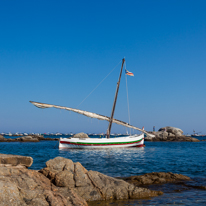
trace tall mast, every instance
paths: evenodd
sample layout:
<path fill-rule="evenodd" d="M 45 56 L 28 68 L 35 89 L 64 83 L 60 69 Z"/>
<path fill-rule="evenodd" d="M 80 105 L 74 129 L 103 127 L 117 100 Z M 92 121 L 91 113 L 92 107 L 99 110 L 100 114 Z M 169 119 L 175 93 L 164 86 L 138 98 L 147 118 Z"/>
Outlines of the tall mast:
<path fill-rule="evenodd" d="M 121 77 L 124 63 L 125 62 L 125 58 L 122 59 L 122 64 L 120 72 L 119 79 L 117 83 L 116 91 L 114 101 L 112 110 L 110 119 L 109 124 L 107 131 L 107 138 L 110 138 L 110 135 L 112 123 L 115 109 L 117 98 L 118 93 L 120 84 Z"/>

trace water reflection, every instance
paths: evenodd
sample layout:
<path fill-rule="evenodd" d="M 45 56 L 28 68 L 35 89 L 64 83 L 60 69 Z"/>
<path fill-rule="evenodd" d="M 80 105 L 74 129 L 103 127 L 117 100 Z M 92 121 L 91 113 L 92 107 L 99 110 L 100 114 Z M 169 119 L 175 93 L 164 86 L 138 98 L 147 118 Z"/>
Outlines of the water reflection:
<path fill-rule="evenodd" d="M 66 150 L 59 150 L 59 156 L 60 156 L 71 159 L 75 162 L 80 162 L 88 169 L 95 170 L 111 176 L 128 176 L 132 173 L 132 174 L 136 174 L 136 170 L 138 167 L 138 173 L 142 173 L 143 171 L 142 169 L 137 166 L 145 162 L 145 148 L 115 148 L 113 149 L 102 149 L 82 150 L 78 149 Z"/>

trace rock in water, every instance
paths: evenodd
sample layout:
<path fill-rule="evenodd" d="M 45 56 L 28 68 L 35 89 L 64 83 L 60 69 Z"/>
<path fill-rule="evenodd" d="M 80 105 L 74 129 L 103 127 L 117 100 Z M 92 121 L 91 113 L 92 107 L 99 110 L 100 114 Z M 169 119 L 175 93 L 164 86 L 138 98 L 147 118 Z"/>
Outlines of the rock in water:
<path fill-rule="evenodd" d="M 5 139 L 5 137 L 1 135 L 0 136 L 0 140 L 3 139 Z"/>
<path fill-rule="evenodd" d="M 160 128 L 157 132 L 155 132 L 151 133 L 155 135 L 155 137 L 147 137 L 146 136 L 145 141 L 182 141 L 197 142 L 201 141 L 195 138 L 190 137 L 183 135 L 183 131 L 182 130 L 178 128 L 172 127 L 167 126 L 167 127 Z"/>
<path fill-rule="evenodd" d="M 155 137 L 158 138 L 163 141 L 167 140 L 168 134 L 168 132 L 164 131 L 159 131 L 155 133 Z"/>
<path fill-rule="evenodd" d="M 181 174 L 175 174 L 170 172 L 166 173 L 164 172 L 151 172 L 153 173 L 148 173 L 144 175 L 134 176 L 128 177 L 123 179 L 130 183 L 132 183 L 136 185 L 144 185 L 157 184 L 161 184 L 171 182 L 176 182 L 184 180 L 185 181 L 191 180 L 190 178 Z"/>
<path fill-rule="evenodd" d="M 0 135 L 0 142 L 5 142 L 7 140 L 4 136 Z"/>
<path fill-rule="evenodd" d="M 166 127 L 161 128 L 157 131 L 165 131 L 169 133 L 171 133 L 175 135 L 176 134 L 182 135 L 183 133 L 184 132 L 180 129 L 175 127 L 166 126 Z"/>
<path fill-rule="evenodd" d="M 108 176 L 95 171 L 88 171 L 79 163 L 73 163 L 73 161 L 62 157 L 57 157 L 48 161 L 45 166 L 48 166 L 40 171 L 42 173 L 47 177 L 58 187 L 62 187 L 61 191 L 64 193 L 69 189 L 73 191 L 81 197 L 85 199 L 86 201 L 103 200 L 115 199 L 119 200 L 123 199 L 144 198 L 161 195 L 163 193 L 156 191 L 152 191 L 148 189 L 137 187 L 122 180 L 111 177 Z"/>
<path fill-rule="evenodd" d="M 39 139 L 35 137 L 29 136 L 25 136 L 21 137 L 15 139 L 18 141 L 29 142 L 39 142 Z"/>
<path fill-rule="evenodd" d="M 82 132 L 83 133 L 78 133 L 73 136 L 73 138 L 82 138 L 85 139 L 83 138 L 88 138 L 90 137 L 86 134 Z"/>
<path fill-rule="evenodd" d="M 31 157 L 26 156 L 14 155 L 4 154 L 0 154 L 0 164 L 15 166 L 20 165 L 27 167 L 30 167 L 33 163 L 33 158 Z"/>

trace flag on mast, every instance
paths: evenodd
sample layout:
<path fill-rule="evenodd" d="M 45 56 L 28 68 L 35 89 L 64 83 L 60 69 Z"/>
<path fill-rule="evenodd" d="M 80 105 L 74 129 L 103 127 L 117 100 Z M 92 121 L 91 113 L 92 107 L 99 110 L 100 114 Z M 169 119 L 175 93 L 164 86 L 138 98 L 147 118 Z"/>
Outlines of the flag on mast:
<path fill-rule="evenodd" d="M 134 76 L 134 74 L 133 73 L 128 71 L 128 70 L 125 69 L 125 74 L 130 76 Z"/>

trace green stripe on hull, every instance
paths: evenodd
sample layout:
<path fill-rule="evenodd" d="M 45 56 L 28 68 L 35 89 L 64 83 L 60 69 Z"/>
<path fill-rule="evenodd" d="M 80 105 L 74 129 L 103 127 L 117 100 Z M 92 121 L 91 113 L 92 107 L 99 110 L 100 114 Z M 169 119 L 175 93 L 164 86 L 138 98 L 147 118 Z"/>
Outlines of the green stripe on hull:
<path fill-rule="evenodd" d="M 142 139 L 134 141 L 128 142 L 113 142 L 109 143 L 111 142 L 103 143 L 88 143 L 78 142 L 74 142 L 75 145 L 76 144 L 93 144 L 91 145 L 97 144 L 95 145 L 104 144 L 122 144 L 135 143 L 139 142 L 143 140 L 143 137 Z M 73 143 L 73 142 L 69 142 L 72 143 Z"/>

